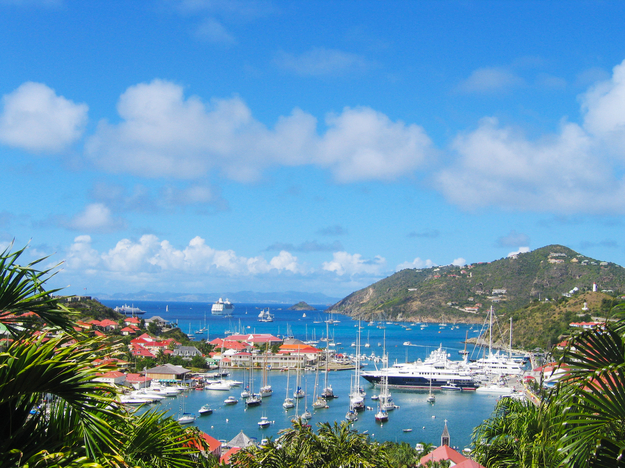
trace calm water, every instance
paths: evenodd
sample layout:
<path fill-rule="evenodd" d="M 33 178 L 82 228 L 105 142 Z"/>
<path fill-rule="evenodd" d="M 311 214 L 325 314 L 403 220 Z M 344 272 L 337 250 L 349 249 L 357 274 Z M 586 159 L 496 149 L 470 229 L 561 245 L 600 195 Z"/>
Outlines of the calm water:
<path fill-rule="evenodd" d="M 426 403 L 427 392 L 392 390 L 394 401 L 400 408 L 390 413 L 389 421 L 382 425 L 374 421 L 375 410 L 368 410 L 359 414 L 359 420 L 354 423 L 354 428 L 367 432 L 380 441 L 405 441 L 413 445 L 418 442 L 427 442 L 438 445 L 446 419 L 453 446 L 462 448 L 469 445 L 471 430 L 489 416 L 496 402 L 496 396 L 466 392 L 437 392 L 435 405 Z M 281 407 L 286 395 L 287 372 L 271 371 L 269 375 L 269 383 L 274 389 L 273 396 L 264 398 L 261 406 L 247 409 L 240 396 L 241 388 L 236 386 L 229 392 L 196 390 L 179 397 L 164 400 L 158 405 L 176 416 L 181 412 L 196 412 L 203 404 L 210 403 L 214 411 L 212 415 L 197 417 L 196 426 L 218 439 L 232 439 L 242 428 L 248 436 L 260 439 L 276 435 L 280 429 L 288 427 L 296 409 L 286 411 Z M 326 320 L 327 316 L 322 310 L 303 313 L 286 310 L 288 306 L 280 307 L 269 305 L 276 319 L 270 323 L 257 322 L 257 314 L 267 304 L 235 304 L 235 310 L 232 318 L 212 316 L 210 310 L 212 304 L 148 302 L 137 301 L 133 305 L 146 311 L 144 318 L 158 315 L 169 321 L 177 322 L 183 332 L 193 334 L 198 339 L 222 337 L 226 330 L 279 335 L 291 334 L 300 339 L 319 339 L 326 334 L 326 324 L 313 322 Z M 391 363 L 424 358 L 441 344 L 447 349 L 452 359 L 458 359 L 467 331 L 469 336 L 477 336 L 477 329 L 462 325 L 452 330 L 451 324 L 443 328 L 431 323 L 423 330 L 411 323 L 409 331 L 399 324 L 377 323 L 375 327 L 362 323 L 361 354 L 382 356 L 384 338 Z M 343 421 L 347 408 L 351 371 L 330 372 L 329 380 L 339 398 L 329 402 L 330 409 L 315 410 L 310 423 L 330 421 Z M 351 354 L 356 350 L 349 345 L 357 339 L 358 323 L 347 316 L 337 315 L 333 318 L 341 322 L 329 326 L 329 334 L 337 342 L 336 351 Z M 312 397 L 315 387 L 315 374 L 307 371 L 302 378 L 308 394 L 308 409 L 312 412 Z M 367 405 L 373 409 L 377 405 L 369 397 L 380 392 L 362 378 L 361 384 L 367 392 Z M 263 415 L 275 422 L 268 429 L 259 429 L 257 423 Z M 227 406 L 222 402 L 231 394 L 240 399 L 238 405 Z M 247 380 L 244 371 L 233 371 L 229 378 L 241 381 Z M 261 372 L 255 372 L 255 389 L 260 387 Z M 101 301 L 111 307 L 123 304 L 119 301 Z M 291 374 L 289 394 L 293 392 L 295 376 Z M 366 361 L 365 370 L 375 367 L 374 361 Z M 194 334 L 200 328 L 209 328 L 208 333 Z M 323 386 L 324 376 L 322 372 L 319 376 L 319 387 Z M 303 398 L 299 407 L 300 415 L 304 410 Z M 406 341 L 412 342 L 413 346 L 403 346 Z M 402 432 L 409 427 L 413 432 Z M 368 341 L 370 348 L 363 347 Z"/>

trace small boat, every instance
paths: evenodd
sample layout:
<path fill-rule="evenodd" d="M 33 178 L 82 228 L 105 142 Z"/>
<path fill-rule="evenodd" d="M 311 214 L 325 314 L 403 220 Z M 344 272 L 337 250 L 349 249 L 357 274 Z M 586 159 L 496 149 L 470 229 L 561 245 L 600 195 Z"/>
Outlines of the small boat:
<path fill-rule="evenodd" d="M 412 428 L 407 428 L 403 429 L 403 432 L 406 433 L 412 432 Z"/>
<path fill-rule="evenodd" d="M 224 403 L 227 405 L 233 405 L 238 403 L 238 399 L 232 395 L 230 396 L 224 400 Z"/>
<path fill-rule="evenodd" d="M 228 391 L 231 389 L 231 385 L 229 383 L 222 381 L 214 381 L 216 382 L 211 382 L 205 385 L 205 390 L 222 391 Z"/>
<path fill-rule="evenodd" d="M 209 404 L 206 404 L 202 406 L 198 411 L 200 415 L 208 415 L 213 413 L 213 409 L 211 408 Z"/>
<path fill-rule="evenodd" d="M 286 397 L 282 405 L 284 409 L 290 409 L 294 407 L 295 405 L 294 400 L 291 398 Z"/>
<path fill-rule="evenodd" d="M 381 409 L 375 414 L 375 418 L 376 422 L 387 422 L 389 418 L 388 412 L 386 410 L 382 409 Z"/>
<path fill-rule="evenodd" d="M 358 419 L 357 413 L 353 410 L 349 410 L 346 414 L 345 419 L 352 422 L 359 420 Z"/>
<path fill-rule="evenodd" d="M 194 423 L 196 418 L 194 414 L 190 413 L 183 413 L 177 420 L 178 423 L 183 424 L 187 424 Z"/>
<path fill-rule="evenodd" d="M 441 388 L 441 390 L 454 391 L 460 391 L 463 389 L 460 387 L 456 385 L 458 384 L 452 383 L 448 383 L 447 385 L 443 385 L 439 388 Z"/>
<path fill-rule="evenodd" d="M 244 398 L 248 398 L 250 395 L 249 389 L 246 387 L 241 393 L 241 397 Z"/>
<path fill-rule="evenodd" d="M 262 398 L 257 394 L 252 394 L 245 400 L 246 406 L 258 406 L 262 404 Z"/>
<path fill-rule="evenodd" d="M 371 400 L 376 401 L 380 400 L 379 399 L 379 396 L 377 395 L 372 395 L 371 398 Z"/>
<path fill-rule="evenodd" d="M 426 400 L 429 403 L 435 403 L 436 399 L 434 395 L 432 394 L 428 396 Z"/>
<path fill-rule="evenodd" d="M 323 397 L 319 396 L 316 401 L 312 403 L 313 408 L 317 409 L 324 408 L 328 408 L 327 402 L 326 401 Z"/>
<path fill-rule="evenodd" d="M 312 418 L 312 414 L 307 410 L 305 410 L 303 414 L 301 416 L 302 419 L 306 420 L 310 420 Z"/>
<path fill-rule="evenodd" d="M 265 416 L 262 416 L 260 420 L 257 424 L 258 424 L 259 428 L 266 428 L 270 426 L 272 422 L 268 420 L 269 419 Z"/>

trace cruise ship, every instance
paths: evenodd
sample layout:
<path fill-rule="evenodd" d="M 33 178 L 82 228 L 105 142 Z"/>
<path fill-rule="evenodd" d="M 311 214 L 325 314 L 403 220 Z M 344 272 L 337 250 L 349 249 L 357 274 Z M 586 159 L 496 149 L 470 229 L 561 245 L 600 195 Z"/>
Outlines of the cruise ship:
<path fill-rule="evenodd" d="M 211 312 L 212 315 L 230 315 L 234 309 L 234 305 L 227 299 L 224 301 L 221 298 L 212 305 Z"/>
<path fill-rule="evenodd" d="M 146 312 L 137 307 L 132 306 L 125 304 L 122 306 L 118 306 L 113 309 L 117 312 L 125 315 L 130 316 L 144 315 Z"/>
<path fill-rule="evenodd" d="M 474 391 L 479 385 L 473 377 L 467 366 L 467 361 L 452 361 L 448 359 L 447 352 L 441 347 L 431 352 L 430 356 L 423 361 L 419 360 L 409 363 L 397 363 L 390 367 L 362 373 L 362 377 L 373 384 L 381 385 L 385 377 L 388 381 L 388 387 L 404 389 L 440 389 L 444 386 L 454 385 L 462 390 L 469 391 Z"/>

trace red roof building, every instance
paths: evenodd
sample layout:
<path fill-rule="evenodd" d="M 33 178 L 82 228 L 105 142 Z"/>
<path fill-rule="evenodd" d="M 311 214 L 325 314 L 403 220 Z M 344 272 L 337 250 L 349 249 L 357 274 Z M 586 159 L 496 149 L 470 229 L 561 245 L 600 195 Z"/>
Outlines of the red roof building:
<path fill-rule="evenodd" d="M 226 464 L 226 465 L 230 464 L 230 458 L 236 453 L 242 449 L 238 447 L 234 447 L 230 449 L 227 452 L 221 456 L 220 460 L 220 464 Z"/>
<path fill-rule="evenodd" d="M 467 460 L 467 458 L 455 450 L 450 447 L 446 445 L 442 445 L 437 448 L 428 454 L 422 457 L 419 462 L 419 466 L 425 466 L 427 462 L 433 461 L 437 461 L 448 460 L 451 462 L 450 466 L 455 466 Z"/>

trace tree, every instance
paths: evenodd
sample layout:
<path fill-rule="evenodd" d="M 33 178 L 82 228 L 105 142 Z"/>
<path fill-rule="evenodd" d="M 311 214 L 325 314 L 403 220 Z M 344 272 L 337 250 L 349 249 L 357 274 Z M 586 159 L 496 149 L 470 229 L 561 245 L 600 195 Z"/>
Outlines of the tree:
<path fill-rule="evenodd" d="M 561 361 L 562 366 L 566 366 L 566 374 L 561 378 L 556 397 L 562 404 L 565 415 L 561 427 L 560 443 L 563 451 L 566 455 L 565 463 L 578 467 L 625 467 L 625 373 L 625 320 L 614 323 L 605 322 L 604 326 L 586 330 L 574 335 L 570 340 Z"/>
<path fill-rule="evenodd" d="M 255 447 L 239 451 L 232 458 L 232 463 L 243 468 L 255 468 L 259 467 L 280 468 L 294 467 L 309 468 L 317 467 L 322 468 L 358 468 L 387 467 L 391 466 L 387 453 L 381 445 L 371 442 L 367 436 L 349 428 L 347 422 L 337 423 L 317 423 L 317 434 L 308 426 L 296 420 L 291 428 L 282 430 L 279 437 L 276 441 L 270 440 L 267 445 L 260 447 Z"/>
<path fill-rule="evenodd" d="M 530 468 L 554 467 L 559 466 L 562 456 L 557 450 L 558 432 L 557 423 L 560 418 L 560 412 L 557 404 L 543 404 L 536 406 L 530 401 L 525 401 L 508 398 L 504 398 L 497 403 L 492 416 L 474 429 L 472 436 L 474 448 L 472 455 L 473 459 L 488 467 L 509 467 Z"/>
<path fill-rule="evenodd" d="M 416 449 L 406 442 L 397 443 L 393 442 L 383 442 L 383 447 L 387 453 L 393 467 L 406 468 L 416 466 L 420 457 L 427 453 L 417 453 Z"/>
<path fill-rule="evenodd" d="M 194 429 L 184 428 L 161 413 L 146 412 L 141 415 L 128 411 L 116 401 L 117 394 L 114 387 L 94 380 L 97 374 L 110 368 L 92 365 L 96 358 L 116 351 L 102 338 L 88 338 L 72 329 L 76 314 L 58 302 L 43 286 L 51 275 L 50 270 L 39 271 L 34 267 L 44 259 L 22 266 L 16 264 L 23 250 L 12 253 L 7 250 L 0 254 L 0 323 L 6 326 L 13 339 L 7 349 L 0 355 L 0 468 L 17 466 L 26 467 L 124 467 L 128 466 L 181 468 L 209 464 L 208 460 L 197 455 L 205 445 Z"/>

